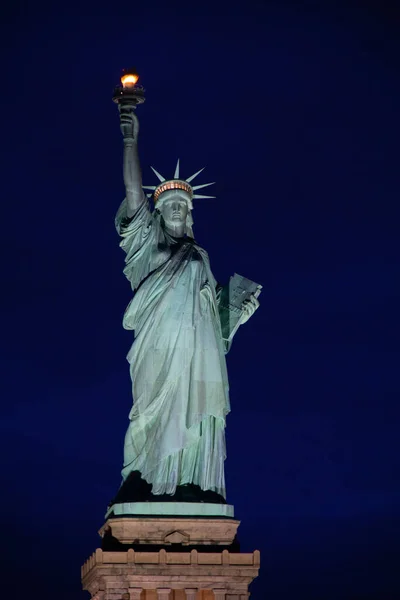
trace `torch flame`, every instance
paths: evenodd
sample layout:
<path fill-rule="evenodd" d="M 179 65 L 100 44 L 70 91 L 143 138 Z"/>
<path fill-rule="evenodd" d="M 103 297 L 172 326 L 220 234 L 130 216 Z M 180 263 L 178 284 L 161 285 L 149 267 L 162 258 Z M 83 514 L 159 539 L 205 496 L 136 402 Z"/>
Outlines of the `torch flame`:
<path fill-rule="evenodd" d="M 138 75 L 134 74 L 126 74 L 121 77 L 121 80 L 123 87 L 133 87 L 139 79 Z"/>

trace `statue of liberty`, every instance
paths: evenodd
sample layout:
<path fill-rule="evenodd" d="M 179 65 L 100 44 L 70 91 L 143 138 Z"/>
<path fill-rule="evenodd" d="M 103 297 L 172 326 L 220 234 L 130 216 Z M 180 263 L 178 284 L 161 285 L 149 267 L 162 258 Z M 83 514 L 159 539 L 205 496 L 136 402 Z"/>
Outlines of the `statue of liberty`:
<path fill-rule="evenodd" d="M 212 273 L 207 252 L 197 244 L 193 234 L 192 210 L 194 199 L 208 197 L 196 195 L 196 190 L 211 184 L 192 186 L 191 182 L 201 171 L 184 180 L 180 176 L 178 162 L 173 179 L 167 180 L 153 169 L 160 182 L 157 186 L 147 187 L 153 194 L 144 194 L 137 148 L 139 125 L 133 106 L 120 105 L 120 123 L 124 144 L 123 170 L 126 195 L 115 218 L 117 230 L 122 239 L 120 245 L 126 255 L 124 273 L 131 285 L 134 295 L 125 312 L 123 320 L 124 329 L 134 330 L 134 342 L 127 356 L 132 382 L 133 402 L 124 446 L 123 483 L 113 503 L 149 500 L 199 501 L 224 503 L 226 498 L 224 464 L 226 456 L 225 435 L 225 421 L 230 409 L 225 354 L 229 349 L 231 338 L 223 333 L 223 315 L 227 313 L 227 302 L 223 303 L 224 288 L 218 284 Z M 248 320 L 258 306 L 257 294 L 250 293 L 240 307 L 240 324 Z M 151 211 L 150 200 L 155 204 Z"/>

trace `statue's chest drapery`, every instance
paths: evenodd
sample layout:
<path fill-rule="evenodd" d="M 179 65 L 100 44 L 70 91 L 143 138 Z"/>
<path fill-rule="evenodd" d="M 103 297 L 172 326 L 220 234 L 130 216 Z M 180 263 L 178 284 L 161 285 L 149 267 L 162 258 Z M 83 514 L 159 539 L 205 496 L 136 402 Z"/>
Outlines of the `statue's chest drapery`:
<path fill-rule="evenodd" d="M 151 272 L 138 288 L 125 314 L 124 323 L 129 328 L 134 328 L 137 335 L 144 324 L 150 320 L 163 330 L 166 326 L 170 327 L 193 328 L 201 317 L 207 307 L 207 298 L 201 293 L 209 278 L 209 271 L 207 254 L 192 242 L 183 241 L 171 245 L 168 249 L 160 248 L 160 253 L 165 259 L 155 270 Z"/>
<path fill-rule="evenodd" d="M 195 243 L 192 238 L 172 238 L 161 225 L 159 215 L 149 211 L 148 203 L 143 203 L 133 218 L 126 218 L 126 202 L 121 205 L 116 220 L 117 228 L 122 237 L 121 246 L 126 253 L 124 273 L 130 282 L 135 295 L 126 309 L 123 322 L 125 329 L 134 329 L 136 339 L 141 332 L 147 335 L 157 327 L 165 328 L 169 322 L 171 328 L 179 327 L 186 328 L 195 327 L 201 317 L 208 312 L 214 328 L 218 328 L 213 315 L 218 312 L 215 293 L 216 282 L 211 272 L 207 253 Z"/>

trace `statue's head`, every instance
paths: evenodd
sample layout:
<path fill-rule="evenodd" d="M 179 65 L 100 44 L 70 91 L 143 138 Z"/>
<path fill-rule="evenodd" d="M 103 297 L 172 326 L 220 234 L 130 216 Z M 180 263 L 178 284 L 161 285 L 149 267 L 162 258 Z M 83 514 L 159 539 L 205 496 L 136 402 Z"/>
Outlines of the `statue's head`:
<path fill-rule="evenodd" d="M 160 212 L 163 218 L 166 229 L 172 236 L 180 237 L 187 233 L 187 221 L 191 208 L 191 198 L 183 189 L 172 189 L 166 191 L 160 196 L 156 205 L 157 210 Z"/>
<path fill-rule="evenodd" d="M 172 236 L 181 237 L 186 234 L 187 236 L 193 237 L 192 227 L 193 223 L 191 212 L 193 209 L 192 199 L 196 198 L 211 198 L 214 196 L 206 196 L 195 194 L 195 190 L 212 185 L 211 183 L 194 186 L 189 184 L 203 169 L 197 172 L 186 180 L 179 178 L 179 159 L 174 173 L 174 179 L 167 180 L 151 166 L 151 168 L 161 182 L 158 186 L 143 186 L 143 188 L 153 190 L 153 194 L 147 194 L 153 197 L 156 210 L 162 215 L 166 229 Z"/>

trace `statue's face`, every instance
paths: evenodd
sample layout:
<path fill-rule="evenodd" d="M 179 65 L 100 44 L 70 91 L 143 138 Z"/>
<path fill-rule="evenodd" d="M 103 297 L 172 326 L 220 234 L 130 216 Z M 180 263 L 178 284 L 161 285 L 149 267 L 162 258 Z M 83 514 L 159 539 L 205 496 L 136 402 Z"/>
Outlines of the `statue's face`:
<path fill-rule="evenodd" d="M 178 190 L 172 190 L 164 192 L 160 210 L 166 226 L 173 234 L 182 235 L 181 230 L 185 227 L 188 210 L 187 197 L 184 191 Z"/>

